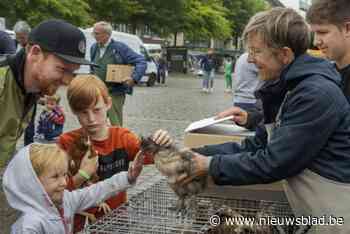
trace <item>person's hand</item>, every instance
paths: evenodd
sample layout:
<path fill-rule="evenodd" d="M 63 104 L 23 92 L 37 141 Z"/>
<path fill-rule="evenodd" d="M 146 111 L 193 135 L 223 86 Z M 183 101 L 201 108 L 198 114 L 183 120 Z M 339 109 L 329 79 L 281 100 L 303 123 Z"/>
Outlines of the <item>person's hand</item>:
<path fill-rule="evenodd" d="M 169 146 L 173 143 L 173 139 L 172 139 L 167 131 L 160 129 L 159 128 L 152 136 L 152 140 L 159 145 Z"/>
<path fill-rule="evenodd" d="M 111 212 L 112 210 L 109 205 L 105 202 L 103 202 L 99 204 L 98 207 L 98 212 L 100 212 L 102 210 L 104 214 L 107 214 Z"/>
<path fill-rule="evenodd" d="M 201 177 L 208 174 L 210 161 L 210 158 L 194 152 L 193 153 L 192 151 L 193 155 L 192 159 L 194 166 L 191 171 L 191 176 L 183 174 L 185 175 L 180 176 L 176 179 L 176 183 L 180 185 L 184 185 L 190 182 L 196 178 L 199 177 Z"/>
<path fill-rule="evenodd" d="M 240 125 L 245 125 L 247 122 L 248 116 L 248 112 L 238 107 L 232 107 L 224 111 L 217 114 L 216 119 L 224 118 L 225 117 L 229 116 L 233 116 L 233 118 L 232 120 L 236 123 Z"/>
<path fill-rule="evenodd" d="M 98 167 L 98 159 L 97 152 L 90 148 L 92 147 L 90 146 L 83 158 L 80 165 L 80 169 L 89 174 L 90 176 L 97 172 L 96 171 Z"/>
<path fill-rule="evenodd" d="M 202 154 L 196 153 L 192 151 L 194 156 L 193 155 L 192 160 L 194 163 L 194 173 L 192 174 L 198 175 L 207 174 L 209 170 L 209 157 L 201 155 Z"/>
<path fill-rule="evenodd" d="M 133 87 L 135 85 L 135 81 L 133 79 L 129 79 L 127 80 L 123 83 L 129 87 Z"/>
<path fill-rule="evenodd" d="M 91 220 L 91 223 L 97 222 L 95 221 L 97 220 L 95 216 L 96 215 L 86 212 L 81 212 L 77 213 L 79 214 L 86 217 L 86 219 L 87 217 L 90 222 Z"/>
<path fill-rule="evenodd" d="M 129 167 L 128 174 L 128 180 L 130 184 L 132 184 L 136 182 L 137 177 L 141 174 L 143 166 L 144 159 L 144 155 L 142 151 L 139 151 L 135 157 L 132 163 L 131 162 Z"/>

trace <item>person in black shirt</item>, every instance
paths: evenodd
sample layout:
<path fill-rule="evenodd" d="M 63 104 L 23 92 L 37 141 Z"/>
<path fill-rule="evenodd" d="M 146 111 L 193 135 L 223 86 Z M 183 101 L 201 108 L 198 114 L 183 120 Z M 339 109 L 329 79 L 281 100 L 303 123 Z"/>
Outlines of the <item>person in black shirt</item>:
<path fill-rule="evenodd" d="M 342 77 L 341 88 L 350 103 L 350 3 L 346 0 L 336 0 L 332 1 L 324 0 L 318 0 L 314 1 L 307 13 L 306 18 L 311 27 L 311 29 L 314 33 L 314 44 L 320 49 L 327 59 L 334 61 L 338 70 Z"/>

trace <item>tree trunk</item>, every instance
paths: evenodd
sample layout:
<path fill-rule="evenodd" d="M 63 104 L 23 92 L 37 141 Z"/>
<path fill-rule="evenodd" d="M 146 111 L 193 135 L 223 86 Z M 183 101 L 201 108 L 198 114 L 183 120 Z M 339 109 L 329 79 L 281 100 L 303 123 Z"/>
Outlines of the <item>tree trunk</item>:
<path fill-rule="evenodd" d="M 177 32 L 175 32 L 174 35 L 174 47 L 178 46 L 177 45 Z"/>
<path fill-rule="evenodd" d="M 235 43 L 234 41 L 235 45 L 235 48 L 238 49 L 239 49 L 239 45 L 238 36 L 235 36 L 234 39 Z"/>
<path fill-rule="evenodd" d="M 132 29 L 132 34 L 136 35 L 137 25 L 138 24 L 134 24 L 130 25 L 132 26 L 131 31 Z"/>

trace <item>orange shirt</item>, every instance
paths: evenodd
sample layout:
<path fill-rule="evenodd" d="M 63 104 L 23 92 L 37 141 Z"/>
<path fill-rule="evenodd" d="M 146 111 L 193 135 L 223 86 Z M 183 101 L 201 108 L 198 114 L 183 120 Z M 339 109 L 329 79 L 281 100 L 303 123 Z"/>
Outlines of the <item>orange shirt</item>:
<path fill-rule="evenodd" d="M 125 128 L 115 127 L 109 127 L 109 138 L 102 141 L 91 141 L 94 150 L 98 151 L 99 161 L 99 165 L 97 170 L 97 174 L 100 180 L 106 179 L 122 171 L 127 171 L 129 166 L 129 162 L 133 160 L 140 148 L 140 142 L 137 136 Z M 63 149 L 68 152 L 71 146 L 73 148 L 73 142 L 82 135 L 83 130 L 81 128 L 63 134 L 60 136 L 58 142 Z M 121 192 L 110 198 L 106 202 L 112 210 L 116 208 L 126 201 L 126 192 Z M 83 227 L 84 219 L 79 216 L 75 218 L 74 230 L 77 231 Z M 98 212 L 96 207 L 87 210 L 87 212 L 94 214 L 97 218 L 102 216 L 104 212 Z M 73 183 L 72 176 L 68 180 L 67 190 L 72 190 L 76 189 Z M 149 157 L 145 157 L 144 164 L 150 164 L 154 161 Z M 81 158 L 85 155 L 81 155 Z"/>

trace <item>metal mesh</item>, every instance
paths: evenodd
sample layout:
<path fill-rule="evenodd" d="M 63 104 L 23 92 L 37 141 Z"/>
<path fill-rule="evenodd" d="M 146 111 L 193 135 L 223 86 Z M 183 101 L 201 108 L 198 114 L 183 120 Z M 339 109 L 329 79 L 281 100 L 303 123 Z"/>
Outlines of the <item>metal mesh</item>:
<path fill-rule="evenodd" d="M 198 196 L 196 199 L 196 208 L 187 211 L 186 215 L 180 215 L 170 208 L 175 206 L 177 198 L 173 191 L 168 186 L 165 179 L 156 173 L 152 176 L 148 175 L 140 178 L 139 182 L 142 186 L 136 185 L 137 189 L 131 193 L 128 191 L 130 201 L 95 223 L 87 227 L 87 233 L 97 233 L 101 234 L 114 233 L 126 233 L 139 234 L 152 233 L 156 234 L 185 233 L 183 234 L 198 233 L 212 234 L 215 233 L 225 233 L 217 231 L 210 226 L 208 221 L 210 216 L 217 213 L 219 209 L 225 206 L 233 209 L 245 217 L 256 217 L 257 213 L 263 211 L 274 217 L 284 217 L 293 216 L 288 203 L 280 202 L 260 201 L 240 199 L 228 199 L 218 198 L 211 196 Z M 295 233 L 297 227 L 291 226 L 283 226 L 276 228 L 272 228 L 267 232 L 258 232 L 267 234 L 282 233 Z M 142 182 L 144 178 L 148 183 Z M 246 233 L 257 233 L 251 231 Z M 231 231 L 226 233 L 236 233 Z"/>

